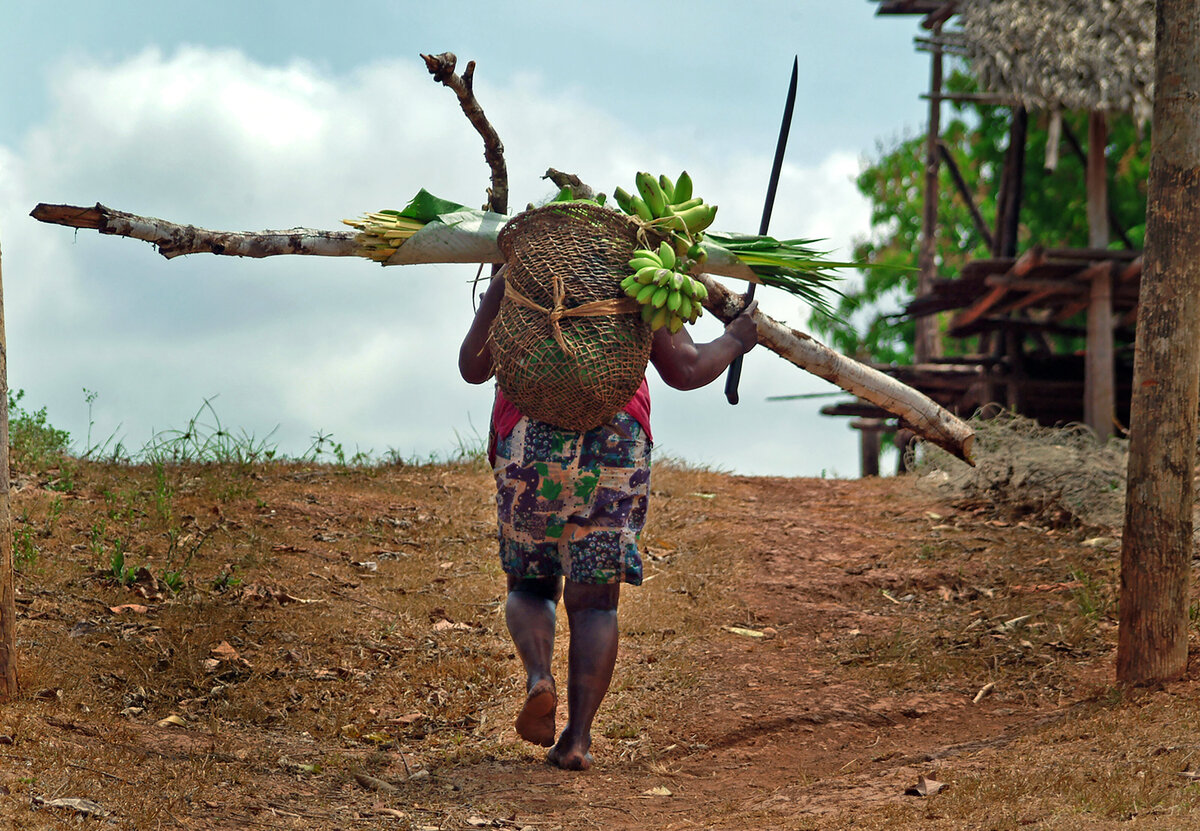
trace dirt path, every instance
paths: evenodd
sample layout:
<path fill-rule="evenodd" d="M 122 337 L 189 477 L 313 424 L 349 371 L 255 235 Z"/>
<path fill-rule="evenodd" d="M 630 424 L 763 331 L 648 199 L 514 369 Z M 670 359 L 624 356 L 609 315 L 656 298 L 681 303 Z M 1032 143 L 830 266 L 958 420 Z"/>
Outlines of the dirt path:
<path fill-rule="evenodd" d="M 189 563 L 194 591 L 145 597 L 62 564 L 20 582 L 28 694 L 0 728 L 0 815 L 26 828 L 57 827 L 75 812 L 37 806 L 37 800 L 84 795 L 102 805 L 119 828 L 609 828 L 614 829 L 928 827 L 931 801 L 904 793 L 922 777 L 971 776 L 1007 747 L 1057 723 L 1104 687 L 1112 638 L 1104 614 L 1079 622 L 1080 569 L 1104 554 L 1079 537 L 942 504 L 902 480 L 765 479 L 656 468 L 654 514 L 647 530 L 648 583 L 622 595 L 623 637 L 616 682 L 597 722 L 595 769 L 567 774 L 541 762 L 542 751 L 517 741 L 511 726 L 522 681 L 499 614 L 488 477 L 475 468 L 430 468 L 353 473 L 297 470 L 180 472 L 170 488 L 172 522 L 211 541 Z M 85 563 L 94 553 L 101 516 L 116 524 L 123 503 L 116 483 L 147 496 L 160 474 L 143 470 L 141 486 L 119 472 L 96 469 L 66 504 L 36 485 L 23 491 L 27 517 L 61 516 L 43 546 Z M 145 510 L 126 541 L 132 551 L 149 550 L 161 533 Z M 149 610 L 113 612 L 131 601 Z"/>
<path fill-rule="evenodd" d="M 465 795 L 494 793 L 499 781 L 520 792 L 505 800 L 502 809 L 534 825 L 539 814 L 558 818 L 566 829 L 594 824 L 609 828 L 818 828 L 822 817 L 916 801 L 904 792 L 944 759 L 980 756 L 1062 715 L 1062 710 L 1045 702 L 1016 708 L 999 697 L 973 704 L 978 688 L 940 684 L 930 690 L 909 676 L 902 652 L 846 661 L 846 643 L 865 637 L 883 638 L 908 626 L 912 638 L 923 637 L 928 621 L 905 620 L 919 594 L 962 588 L 967 571 L 911 564 L 948 508 L 892 482 L 736 478 L 726 492 L 735 509 L 707 517 L 728 537 L 742 542 L 734 591 L 744 600 L 750 629 L 767 633 L 763 639 L 731 633 L 693 642 L 691 659 L 704 668 L 684 701 L 674 702 L 671 724 L 656 726 L 675 749 L 651 765 L 624 765 L 605 754 L 592 775 L 572 776 L 534 766 L 481 766 L 455 773 Z M 654 788 L 666 789 L 671 796 L 654 796 Z"/>

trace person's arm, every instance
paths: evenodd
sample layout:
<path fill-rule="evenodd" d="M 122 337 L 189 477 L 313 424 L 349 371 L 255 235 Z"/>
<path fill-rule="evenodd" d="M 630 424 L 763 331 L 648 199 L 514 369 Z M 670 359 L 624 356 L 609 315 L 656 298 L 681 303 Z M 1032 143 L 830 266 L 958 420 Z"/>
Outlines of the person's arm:
<path fill-rule="evenodd" d="M 674 388 L 682 390 L 693 390 L 704 386 L 721 376 L 736 357 L 750 351 L 757 343 L 757 324 L 752 317 L 757 305 L 757 300 L 751 302 L 743 312 L 726 326 L 723 334 L 711 342 L 696 345 L 685 328 L 672 335 L 664 326 L 654 333 L 650 359 L 665 383 Z"/>
<path fill-rule="evenodd" d="M 490 284 L 483 296 L 471 326 L 460 348 L 459 361 L 460 374 L 468 383 L 481 384 L 490 379 L 493 373 L 493 363 L 488 340 L 491 325 L 499 309 L 505 288 L 504 270 L 502 268 L 491 280 Z"/>

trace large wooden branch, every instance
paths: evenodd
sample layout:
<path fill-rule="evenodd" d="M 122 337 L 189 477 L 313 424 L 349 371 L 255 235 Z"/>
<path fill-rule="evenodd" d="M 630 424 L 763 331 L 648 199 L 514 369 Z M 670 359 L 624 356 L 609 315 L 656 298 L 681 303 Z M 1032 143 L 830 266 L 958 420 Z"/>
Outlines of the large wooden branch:
<path fill-rule="evenodd" d="M 508 213 L 508 180 L 503 145 L 497 132 L 486 117 L 473 92 L 473 76 L 475 65 L 473 61 L 469 62 L 461 77 L 454 72 L 457 60 L 453 53 L 447 52 L 437 55 L 421 55 L 434 80 L 443 84 L 452 90 L 458 98 L 463 111 L 484 141 L 484 155 L 491 171 L 492 186 L 488 191 L 488 200 L 483 209 L 502 214 Z"/>
<path fill-rule="evenodd" d="M 360 256 L 356 245 L 354 232 L 338 232 L 301 228 L 247 232 L 215 231 L 132 214 L 109 208 L 98 203 L 92 208 L 41 203 L 29 214 L 39 221 L 71 227 L 97 230 L 102 234 L 122 236 L 151 242 L 166 259 L 189 254 L 199 253 L 258 258 L 287 254 L 301 254 L 327 256 Z"/>
<path fill-rule="evenodd" d="M 289 254 L 333 256 L 357 256 L 358 252 L 353 233 L 293 229 L 289 231 L 237 232 L 212 231 L 117 211 L 98 204 L 94 208 L 40 204 L 30 214 L 41 221 L 149 241 L 167 258 L 193 253 L 256 257 Z M 879 371 L 841 355 L 808 336 L 757 311 L 761 343 L 790 362 L 898 416 L 924 437 L 969 463 L 974 434 L 967 425 L 920 392 Z M 486 228 L 466 224 L 447 227 L 439 223 L 411 238 L 400 250 L 410 257 L 404 262 L 500 262 L 500 254 L 494 237 L 504 218 L 499 216 Z M 707 275 L 699 275 L 710 291 L 705 305 L 718 319 L 728 322 L 742 310 L 742 296 L 733 293 Z M 715 249 L 707 264 L 711 272 L 742 279 L 749 269 L 726 250 Z M 430 237 L 429 245 L 420 244 L 422 233 Z"/>
<path fill-rule="evenodd" d="M 921 436 L 972 465 L 971 450 L 976 437 L 968 425 L 922 393 L 873 368 L 837 353 L 809 336 L 785 325 L 757 310 L 754 316 L 758 326 L 759 343 L 775 352 L 790 362 L 899 417 Z M 743 296 L 732 292 L 707 275 L 698 275 L 710 292 L 703 306 L 726 324 L 744 309 Z"/>

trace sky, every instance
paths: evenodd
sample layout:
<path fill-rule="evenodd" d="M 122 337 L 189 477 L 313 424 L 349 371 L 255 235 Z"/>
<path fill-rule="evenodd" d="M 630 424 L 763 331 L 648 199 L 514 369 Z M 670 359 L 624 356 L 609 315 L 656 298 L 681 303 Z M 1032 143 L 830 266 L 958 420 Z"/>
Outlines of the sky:
<path fill-rule="evenodd" d="M 450 90 L 432 81 L 419 54 L 450 51 L 476 63 L 474 91 L 504 143 L 512 207 L 547 200 L 555 189 L 542 177 L 548 167 L 574 172 L 601 192 L 632 185 L 635 172 L 691 173 L 698 195 L 719 206 L 718 231 L 757 231 L 793 57 L 800 63 L 797 104 L 769 231 L 778 236 L 821 238 L 834 257 L 848 257 L 854 241 L 871 233 L 868 206 L 853 178 L 880 149 L 924 129 L 929 59 L 913 47 L 917 18 L 877 16 L 870 0 L 726 3 L 533 0 L 507 3 L 318 2 L 302 0 L 22 3 L 0 0 L 0 226 L 9 388 L 23 391 L 22 408 L 46 408 L 51 423 L 70 432 L 75 452 L 119 442 L 135 451 L 161 431 L 183 429 L 193 416 L 300 456 L 322 435 L 354 452 L 416 460 L 445 458 L 480 444 L 487 430 L 492 388 L 465 384 L 457 373 L 457 350 L 473 316 L 473 265 L 382 266 L 360 258 L 280 257 L 259 260 L 196 254 L 166 261 L 148 243 L 36 222 L 28 214 L 37 203 L 93 204 L 217 230 L 345 229 L 340 220 L 383 208 L 401 208 L 421 188 L 464 205 L 481 206 L 490 175 L 479 140 Z M 725 402 L 722 380 L 691 393 L 671 390 L 650 371 L 656 453 L 731 473 L 772 476 L 858 476 L 858 436 L 846 419 L 820 416 L 819 407 L 847 396 L 769 402 L 769 396 L 838 393 L 838 389 L 759 347 L 746 356 L 737 407 Z M 760 310 L 807 332 L 808 310 L 786 293 L 759 290 Z M 710 315 L 691 331 L 698 342 L 721 334 Z"/>

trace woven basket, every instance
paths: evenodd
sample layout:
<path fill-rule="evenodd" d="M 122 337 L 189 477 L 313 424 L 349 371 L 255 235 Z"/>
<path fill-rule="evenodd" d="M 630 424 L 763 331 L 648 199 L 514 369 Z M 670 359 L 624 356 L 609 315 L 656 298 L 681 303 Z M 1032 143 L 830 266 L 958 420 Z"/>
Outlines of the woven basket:
<path fill-rule="evenodd" d="M 629 402 L 641 384 L 649 358 L 652 335 L 648 325 L 641 320 L 637 303 L 624 295 L 618 283 L 629 273 L 628 262 L 638 245 L 638 225 L 622 213 L 587 203 L 554 203 L 524 212 L 507 222 L 497 241 L 506 261 L 506 294 L 489 334 L 498 385 L 510 401 L 527 417 L 571 430 L 586 431 L 610 421 Z"/>

